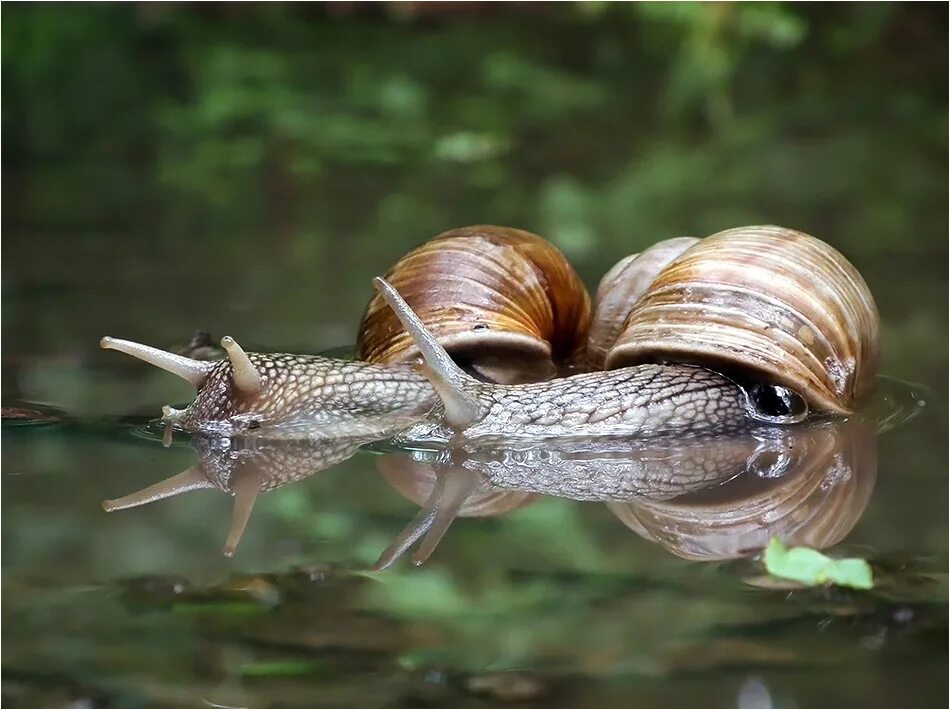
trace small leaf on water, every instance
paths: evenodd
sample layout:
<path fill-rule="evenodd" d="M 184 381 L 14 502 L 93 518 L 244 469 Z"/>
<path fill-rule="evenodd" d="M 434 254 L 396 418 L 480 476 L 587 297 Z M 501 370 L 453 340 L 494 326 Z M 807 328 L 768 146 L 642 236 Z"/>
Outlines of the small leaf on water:
<path fill-rule="evenodd" d="M 804 547 L 789 548 L 778 538 L 772 538 L 765 550 L 764 561 L 766 569 L 773 576 L 796 581 L 811 586 L 816 586 L 831 583 L 841 586 L 863 589 L 873 589 L 872 573 L 870 566 L 865 560 L 857 558 L 833 559 L 815 550 Z"/>

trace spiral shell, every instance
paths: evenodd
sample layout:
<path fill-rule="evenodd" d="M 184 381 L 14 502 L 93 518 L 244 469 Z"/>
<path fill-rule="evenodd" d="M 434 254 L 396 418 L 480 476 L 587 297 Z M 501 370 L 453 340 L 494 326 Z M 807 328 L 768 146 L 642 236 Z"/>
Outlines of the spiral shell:
<path fill-rule="evenodd" d="M 520 230 L 494 226 L 475 226 L 450 230 L 425 243 L 398 261 L 386 276 L 446 350 L 462 365 L 468 365 L 486 379 L 507 384 L 548 379 L 561 367 L 583 359 L 591 312 L 589 294 L 574 270 L 556 247 L 537 235 Z M 395 363 L 415 360 L 420 354 L 392 311 L 378 294 L 371 299 L 360 323 L 357 344 L 357 358 L 376 363 Z"/>
<path fill-rule="evenodd" d="M 842 415 L 852 412 L 858 401 L 873 389 L 878 355 L 879 318 L 871 292 L 854 266 L 831 246 L 807 234 L 775 226 L 751 226 L 724 231 L 701 240 L 665 267 L 630 311 L 614 346 L 606 356 L 607 369 L 649 362 L 695 362 L 721 372 L 782 385 L 800 394 L 814 410 Z"/>
<path fill-rule="evenodd" d="M 692 237 L 679 237 L 666 240 L 653 245 L 642 252 L 628 256 L 620 261 L 605 274 L 598 287 L 595 299 L 596 304 L 588 341 L 588 364 L 591 369 L 598 370 L 603 369 L 609 351 L 616 343 L 632 304 L 637 302 L 663 269 L 686 250 L 700 241 Z"/>

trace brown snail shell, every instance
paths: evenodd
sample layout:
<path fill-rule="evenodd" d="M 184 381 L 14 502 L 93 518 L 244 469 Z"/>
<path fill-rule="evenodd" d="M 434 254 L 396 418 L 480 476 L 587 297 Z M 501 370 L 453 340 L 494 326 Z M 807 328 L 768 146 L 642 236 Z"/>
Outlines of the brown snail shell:
<path fill-rule="evenodd" d="M 627 315 L 616 341 L 604 360 L 607 369 L 649 362 L 694 362 L 722 372 L 782 385 L 796 391 L 814 410 L 847 415 L 873 387 L 878 353 L 879 315 L 868 287 L 855 267 L 833 247 L 805 233 L 774 226 L 750 226 L 720 232 L 696 243 L 662 269 Z"/>
<path fill-rule="evenodd" d="M 639 300 L 662 270 L 687 249 L 696 244 L 700 240 L 692 237 L 679 237 L 662 241 L 651 246 L 642 252 L 631 255 L 621 260 L 604 275 L 598 287 L 595 299 L 596 306 L 588 340 L 588 364 L 591 369 L 598 370 L 603 369 L 609 351 L 615 345 L 632 305 Z"/>
<path fill-rule="evenodd" d="M 399 260 L 385 277 L 397 289 L 441 344 L 456 360 L 469 366 L 486 379 L 508 384 L 549 379 L 562 367 L 582 360 L 590 322 L 590 299 L 584 285 L 562 253 L 542 237 L 517 229 L 493 226 L 471 226 L 448 231 L 423 244 Z M 417 347 L 378 293 L 370 300 L 360 324 L 357 342 L 357 359 L 386 364 L 412 361 L 420 357 Z"/>

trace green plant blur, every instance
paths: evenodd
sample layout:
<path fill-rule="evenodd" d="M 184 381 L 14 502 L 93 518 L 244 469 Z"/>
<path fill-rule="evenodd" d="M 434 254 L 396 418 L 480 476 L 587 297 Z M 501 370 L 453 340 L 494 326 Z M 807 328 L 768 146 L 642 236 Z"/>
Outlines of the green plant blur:
<path fill-rule="evenodd" d="M 669 234 L 710 232 L 721 227 L 818 212 L 827 231 L 850 250 L 899 250 L 943 213 L 943 194 L 927 187 L 941 181 L 946 139 L 942 47 L 930 22 L 935 11 L 887 4 L 830 8 L 774 4 L 594 4 L 471 15 L 463 8 L 434 17 L 400 16 L 398 5 L 338 14 L 329 6 L 240 5 L 201 9 L 170 5 L 116 6 L 15 6 L 6 10 L 3 34 L 5 163 L 19 196 L 4 213 L 7 224 L 86 225 L 140 230 L 142 212 L 157 211 L 150 236 L 183 237 L 214 223 L 216 236 L 288 238 L 303 257 L 314 243 L 344 232 L 365 245 L 385 238 L 412 243 L 464 219 L 532 225 L 576 256 Z M 340 199 L 361 207 L 343 215 L 333 208 Z"/>

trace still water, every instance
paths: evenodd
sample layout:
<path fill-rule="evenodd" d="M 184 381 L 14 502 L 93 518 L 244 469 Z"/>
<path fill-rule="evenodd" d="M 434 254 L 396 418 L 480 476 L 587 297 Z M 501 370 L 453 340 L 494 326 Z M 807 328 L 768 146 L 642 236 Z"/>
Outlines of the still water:
<path fill-rule="evenodd" d="M 166 449 L 154 419 L 161 401 L 188 398 L 171 377 L 118 357 L 103 357 L 90 348 L 80 356 L 15 361 L 18 398 L 9 400 L 3 425 L 4 701 L 10 705 L 423 706 L 559 705 L 604 706 L 710 704 L 714 705 L 925 704 L 940 702 L 946 681 L 946 487 L 940 435 L 945 407 L 929 388 L 882 377 L 874 406 L 862 418 L 748 436 L 601 448 L 567 445 L 479 451 L 460 463 L 426 451 L 403 451 L 359 437 L 286 445 L 179 437 Z M 875 591 L 803 590 L 767 577 L 752 555 L 772 536 L 873 561 L 877 583 Z"/>

